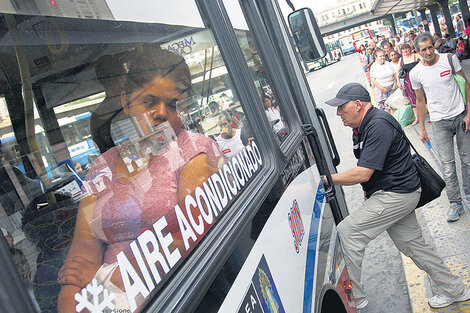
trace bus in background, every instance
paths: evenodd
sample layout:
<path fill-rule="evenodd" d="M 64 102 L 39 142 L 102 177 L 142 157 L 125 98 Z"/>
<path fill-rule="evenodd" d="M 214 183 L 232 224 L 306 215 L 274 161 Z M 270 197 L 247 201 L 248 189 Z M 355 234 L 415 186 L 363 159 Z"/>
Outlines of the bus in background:
<path fill-rule="evenodd" d="M 343 54 L 339 40 L 335 40 L 337 41 L 332 41 L 325 44 L 327 52 L 326 56 L 324 58 L 327 65 L 340 61 Z"/>
<path fill-rule="evenodd" d="M 309 67 L 309 71 L 313 71 L 313 70 L 322 68 L 329 65 L 340 61 L 343 55 L 340 43 L 337 39 L 336 41 L 332 41 L 325 44 L 326 49 L 326 53 L 325 57 L 322 58 L 314 61 L 314 62 L 307 63 L 308 67 Z"/>
<path fill-rule="evenodd" d="M 356 52 L 356 48 L 354 44 L 354 41 L 351 35 L 340 38 L 339 41 L 340 45 L 343 55 L 345 55 Z"/>
<path fill-rule="evenodd" d="M 367 28 L 354 33 L 351 35 L 352 37 L 354 47 L 356 52 L 360 51 L 360 46 L 363 45 L 367 48 L 368 40 L 373 39 L 373 35 L 370 30 L 370 29 Z"/>

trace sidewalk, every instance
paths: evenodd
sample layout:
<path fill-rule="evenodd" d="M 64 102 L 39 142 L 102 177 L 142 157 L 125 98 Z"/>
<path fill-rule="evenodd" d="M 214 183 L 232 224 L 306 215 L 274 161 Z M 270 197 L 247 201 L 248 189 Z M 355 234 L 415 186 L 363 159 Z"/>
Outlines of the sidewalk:
<path fill-rule="evenodd" d="M 460 216 L 460 220 L 452 223 L 446 222 L 446 215 L 449 204 L 444 190 L 441 197 L 435 200 L 424 207 L 416 210 L 417 216 L 423 230 L 423 234 L 427 242 L 432 242 L 438 253 L 452 272 L 460 276 L 466 285 L 470 288 L 470 204 L 466 204 L 466 213 Z M 410 259 L 402 255 L 405 273 L 408 287 L 411 306 L 414 313 L 434 312 L 438 313 L 465 312 L 470 313 L 470 301 L 462 302 L 440 309 L 431 309 L 427 303 L 428 298 L 437 292 L 436 287 L 431 281 L 425 272 L 417 268 Z M 419 153 L 424 156 L 433 167 L 439 172 L 441 172 L 441 166 L 436 151 L 427 148 L 419 139 L 419 125 L 405 127 L 405 133 Z M 467 77 L 470 78 L 470 60 L 463 60 L 462 66 Z M 426 121 L 426 130 L 432 141 L 433 135 L 431 125 Z M 460 169 L 460 160 L 456 154 L 456 166 L 458 169 L 458 175 L 460 180 L 462 179 Z"/>

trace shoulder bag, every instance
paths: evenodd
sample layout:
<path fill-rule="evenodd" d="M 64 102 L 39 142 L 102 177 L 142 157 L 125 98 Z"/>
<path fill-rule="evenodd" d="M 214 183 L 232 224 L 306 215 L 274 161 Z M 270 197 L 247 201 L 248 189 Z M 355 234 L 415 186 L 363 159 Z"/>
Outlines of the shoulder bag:
<path fill-rule="evenodd" d="M 453 64 L 452 59 L 452 54 L 448 52 L 447 57 L 452 70 L 453 76 L 458 85 L 460 92 L 463 98 L 464 103 L 466 103 L 466 91 L 465 86 L 466 82 L 465 78 L 458 74 L 456 74 Z"/>
<path fill-rule="evenodd" d="M 421 189 L 422 189 L 419 202 L 417 208 L 421 207 L 435 199 L 440 197 L 442 191 L 446 185 L 444 181 L 440 176 L 430 165 L 416 150 L 407 137 L 403 130 L 398 123 L 390 114 L 385 115 L 375 118 L 380 118 L 384 119 L 390 123 L 393 127 L 403 134 L 404 138 L 408 143 L 414 151 L 416 153 L 411 155 L 411 159 L 417 170 L 417 172 L 421 182 Z"/>
<path fill-rule="evenodd" d="M 403 55 L 401 58 L 401 66 L 398 73 L 398 78 L 402 79 L 406 78 L 406 69 L 405 71 L 404 66 Z"/>

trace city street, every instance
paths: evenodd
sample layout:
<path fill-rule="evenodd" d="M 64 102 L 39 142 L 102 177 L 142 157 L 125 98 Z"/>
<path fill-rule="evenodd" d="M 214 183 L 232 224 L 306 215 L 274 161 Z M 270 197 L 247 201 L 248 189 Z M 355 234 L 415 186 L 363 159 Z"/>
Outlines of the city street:
<path fill-rule="evenodd" d="M 383 313 L 405 313 L 412 312 L 409 301 L 408 289 L 405 279 L 400 253 L 389 238 L 388 234 L 384 233 L 370 243 L 366 249 L 362 277 L 369 302 L 368 307 L 360 312 Z M 306 75 L 317 106 L 324 109 L 330 125 L 341 160 L 338 170 L 340 172 L 355 166 L 357 161 L 352 152 L 352 133 L 351 128 L 343 126 L 340 118 L 336 114 L 336 109 L 325 104 L 324 102 L 334 97 L 339 89 L 345 84 L 351 82 L 358 82 L 365 85 L 365 78 L 357 54 L 342 57 L 341 61 Z M 363 200 L 363 193 L 360 185 L 344 187 L 346 198 L 350 211 L 358 208 Z"/>

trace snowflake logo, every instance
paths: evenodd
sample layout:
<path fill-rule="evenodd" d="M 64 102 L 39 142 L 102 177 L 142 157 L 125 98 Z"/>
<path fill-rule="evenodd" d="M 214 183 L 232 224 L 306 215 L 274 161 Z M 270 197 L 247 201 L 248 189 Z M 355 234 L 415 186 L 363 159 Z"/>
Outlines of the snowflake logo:
<path fill-rule="evenodd" d="M 81 293 L 75 294 L 75 299 L 78 303 L 76 306 L 76 311 L 79 312 L 86 308 L 92 313 L 101 313 L 107 308 L 113 311 L 114 307 L 114 302 L 113 304 L 114 295 L 101 285 L 98 285 L 97 280 L 93 278 L 92 282 L 82 289 Z"/>

